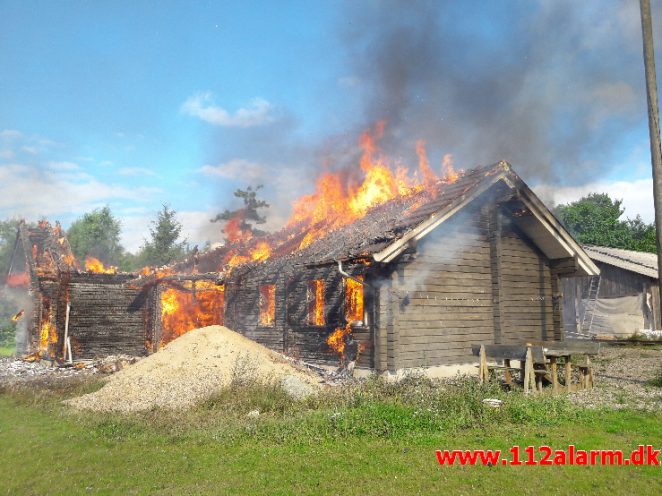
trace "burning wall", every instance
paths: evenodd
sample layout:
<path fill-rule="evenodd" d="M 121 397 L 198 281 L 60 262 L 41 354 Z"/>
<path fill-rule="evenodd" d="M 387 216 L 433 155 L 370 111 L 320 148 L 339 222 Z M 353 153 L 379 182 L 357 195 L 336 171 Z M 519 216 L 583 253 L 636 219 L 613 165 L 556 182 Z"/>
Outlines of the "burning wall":
<path fill-rule="evenodd" d="M 159 290 L 160 298 L 160 328 L 159 347 L 164 345 L 181 335 L 194 329 L 211 325 L 224 323 L 224 302 L 225 288 L 221 285 L 217 285 L 214 281 L 204 280 L 172 282 L 164 282 Z"/>

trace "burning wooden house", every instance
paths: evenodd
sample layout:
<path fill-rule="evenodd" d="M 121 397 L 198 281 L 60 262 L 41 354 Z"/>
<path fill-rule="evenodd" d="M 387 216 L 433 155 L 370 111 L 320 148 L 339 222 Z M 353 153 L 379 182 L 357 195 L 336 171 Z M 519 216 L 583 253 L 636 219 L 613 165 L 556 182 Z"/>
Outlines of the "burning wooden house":
<path fill-rule="evenodd" d="M 87 257 L 83 269 L 75 259 L 59 223 L 52 227 L 48 222 L 40 222 L 38 226 L 31 227 L 23 223 L 19 225 L 13 256 L 6 283 L 15 290 L 22 289 L 27 296 L 29 310 L 24 315 L 23 325 L 27 328 L 27 339 L 18 342 L 18 351 L 37 357 L 62 360 L 92 358 L 114 354 L 141 355 L 154 351 L 180 334 L 182 329 L 190 329 L 219 322 L 222 318 L 222 292 L 214 282 L 215 275 L 195 275 L 170 276 L 167 271 L 144 273 L 118 273 L 116 268 L 104 266 L 99 260 Z"/>
<path fill-rule="evenodd" d="M 18 233 L 30 289 L 37 296 L 29 349 L 63 358 L 69 339 L 74 357 L 113 353 L 148 353 L 182 333 L 199 326 L 220 323 L 275 350 L 315 363 L 336 365 L 348 342 L 358 342 L 358 367 L 383 372 L 422 367 L 452 367 L 473 362 L 471 343 L 516 343 L 564 338 L 560 283 L 562 277 L 591 276 L 599 274 L 597 266 L 506 162 L 439 179 L 429 176 L 421 165 L 424 181 L 373 202 L 353 203 L 363 190 L 357 189 L 351 201 L 339 196 L 332 175 L 321 177 L 315 194 L 300 199 L 291 221 L 282 231 L 260 238 L 241 236 L 236 242 L 151 274 L 99 274 L 78 270 L 58 230 L 45 225 Z M 52 272 L 39 273 L 43 256 Z"/>
<path fill-rule="evenodd" d="M 219 276 L 224 284 L 224 324 L 275 350 L 320 363 L 337 363 L 335 352 L 342 355 L 346 334 L 351 333 L 361 346 L 359 367 L 390 372 L 419 367 L 441 367 L 473 362 L 471 343 L 517 343 L 564 338 L 559 278 L 599 274 L 597 267 L 553 215 L 504 161 L 493 166 L 475 169 L 453 179 L 383 203 L 357 219 L 328 231 L 328 221 L 323 219 L 303 230 L 293 227 L 259 241 L 273 247 L 268 260 L 250 262 L 251 242 L 242 250 L 223 248 L 201 257 L 197 265 L 179 265 L 178 270 L 209 270 L 246 253 L 242 264 Z"/>

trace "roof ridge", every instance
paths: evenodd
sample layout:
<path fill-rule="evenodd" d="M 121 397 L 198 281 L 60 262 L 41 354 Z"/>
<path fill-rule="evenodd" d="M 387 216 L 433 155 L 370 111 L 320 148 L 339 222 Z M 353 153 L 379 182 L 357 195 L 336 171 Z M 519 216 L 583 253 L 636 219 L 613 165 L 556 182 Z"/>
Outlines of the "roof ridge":
<path fill-rule="evenodd" d="M 616 254 L 606 252 L 600 249 L 618 250 L 625 251 L 635 254 L 649 255 L 657 257 L 658 255 L 653 253 L 634 250 L 628 250 L 623 248 L 607 247 L 600 246 L 594 245 L 584 245 L 585 248 L 591 249 L 600 253 L 604 255 L 612 257 L 625 262 L 630 263 L 644 267 L 652 268 L 651 267 L 639 261 L 634 260 L 625 258 Z"/>

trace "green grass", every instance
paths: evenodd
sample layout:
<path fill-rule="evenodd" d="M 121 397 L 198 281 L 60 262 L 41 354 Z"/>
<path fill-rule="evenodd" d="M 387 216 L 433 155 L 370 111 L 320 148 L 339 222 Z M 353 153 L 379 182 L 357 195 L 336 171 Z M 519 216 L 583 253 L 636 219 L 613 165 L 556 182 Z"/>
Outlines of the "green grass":
<path fill-rule="evenodd" d="M 0 466 L 4 468 L 0 494 L 366 494 L 551 494 L 654 494 L 662 489 L 661 467 L 501 467 L 440 467 L 433 452 L 437 449 L 507 449 L 514 444 L 564 448 L 573 443 L 581 449 L 632 449 L 641 443 L 662 446 L 662 414 L 628 411 L 593 411 L 576 408 L 561 397 L 534 397 L 502 393 L 493 386 L 483 387 L 466 381 L 453 388 L 438 388 L 426 381 L 413 380 L 398 386 L 377 381 L 299 402 L 291 402 L 279 389 L 255 386 L 225 391 L 198 407 L 185 412 L 154 411 L 136 415 L 73 414 L 60 406 L 59 399 L 99 388 L 98 382 L 46 390 L 15 390 L 0 392 Z M 501 410 L 483 407 L 480 398 L 499 396 L 506 402 Z M 246 419 L 247 411 L 260 409 L 259 419 Z"/>
<path fill-rule="evenodd" d="M 0 357 L 4 357 L 13 356 L 15 353 L 15 347 L 11 346 L 12 347 L 6 346 L 0 346 Z"/>

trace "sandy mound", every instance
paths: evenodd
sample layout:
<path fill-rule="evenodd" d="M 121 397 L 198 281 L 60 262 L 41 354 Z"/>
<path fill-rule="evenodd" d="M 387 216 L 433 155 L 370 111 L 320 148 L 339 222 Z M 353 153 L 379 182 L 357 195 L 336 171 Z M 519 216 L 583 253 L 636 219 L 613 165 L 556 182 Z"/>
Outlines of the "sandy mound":
<path fill-rule="evenodd" d="M 319 378 L 313 374 L 295 368 L 280 355 L 249 339 L 222 326 L 211 326 L 191 331 L 168 344 L 161 350 L 114 374 L 99 391 L 66 401 L 67 404 L 76 408 L 98 411 L 119 411 L 126 412 L 148 410 L 157 407 L 172 409 L 186 408 L 207 398 L 235 381 L 245 379 L 264 383 L 279 382 L 294 396 L 303 396 L 319 386 Z"/>

